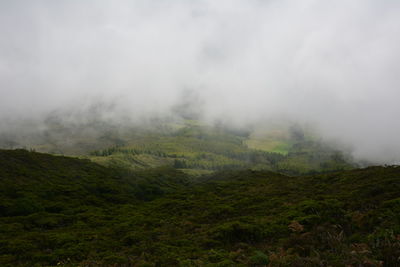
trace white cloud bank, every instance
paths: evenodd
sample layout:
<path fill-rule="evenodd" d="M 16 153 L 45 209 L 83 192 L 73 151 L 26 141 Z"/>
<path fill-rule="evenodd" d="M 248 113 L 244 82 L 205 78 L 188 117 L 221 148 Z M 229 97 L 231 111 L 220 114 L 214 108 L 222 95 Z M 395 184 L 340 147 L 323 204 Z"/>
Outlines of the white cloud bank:
<path fill-rule="evenodd" d="M 0 132 L 8 126 L 6 122 L 43 117 L 55 110 L 66 109 L 81 110 L 98 102 L 113 103 L 117 106 L 114 116 L 124 115 L 134 118 L 167 113 L 179 100 L 184 90 L 191 90 L 202 99 L 204 117 L 210 119 L 227 118 L 238 123 L 256 121 L 276 116 L 285 116 L 297 121 L 314 123 L 325 136 L 352 145 L 356 156 L 383 162 L 400 161 L 400 15 L 400 2 L 395 0 L 376 1 L 372 0 L 307 0 L 303 1 L 275 0 L 195 0 L 191 1 L 175 0 L 129 0 L 107 1 L 91 0 L 27 1 L 0 1 Z"/>

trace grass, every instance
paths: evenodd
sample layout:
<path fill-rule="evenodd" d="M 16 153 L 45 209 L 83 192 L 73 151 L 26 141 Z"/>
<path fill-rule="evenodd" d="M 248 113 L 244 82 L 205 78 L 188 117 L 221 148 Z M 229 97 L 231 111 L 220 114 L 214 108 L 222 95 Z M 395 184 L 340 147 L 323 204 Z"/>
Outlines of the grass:
<path fill-rule="evenodd" d="M 289 153 L 291 146 L 290 142 L 277 140 L 265 139 L 249 139 L 245 141 L 245 144 L 251 149 L 261 150 L 263 151 L 282 154 L 282 155 L 286 155 Z"/>
<path fill-rule="evenodd" d="M 334 157 L 338 152 L 328 147 L 312 141 L 289 139 L 288 135 L 279 130 L 268 136 L 260 135 L 247 137 L 219 128 L 213 128 L 206 126 L 199 126 L 198 123 L 188 122 L 185 126 L 170 132 L 162 133 L 151 132 L 133 135 L 122 145 L 92 152 L 90 156 L 85 157 L 97 163 L 110 167 L 120 167 L 134 169 L 163 166 L 167 165 L 187 170 L 192 173 L 198 173 L 221 170 L 246 168 L 272 170 L 292 174 L 300 174 L 331 171 L 352 168 L 353 166 L 349 158 L 341 157 Z M 313 156 L 318 153 L 318 157 Z"/>
<path fill-rule="evenodd" d="M 328 146 L 320 144 L 317 139 L 311 139 L 311 134 L 302 132 L 298 127 L 293 130 L 285 122 L 266 125 L 270 128 L 258 132 L 247 129 L 233 129 L 220 124 L 213 127 L 200 121 L 190 120 L 163 122 L 152 122 L 147 125 L 135 126 L 112 124 L 96 121 L 80 125 L 72 125 L 55 119 L 49 122 L 45 131 L 34 136 L 29 140 L 35 145 L 27 146 L 40 151 L 60 155 L 78 156 L 92 161 L 107 167 L 124 168 L 133 170 L 165 166 L 169 166 L 184 170 L 188 173 L 205 173 L 223 170 L 249 168 L 256 170 L 271 170 L 292 175 L 300 175 L 308 173 L 325 172 L 354 168 L 356 165 L 349 156 L 343 154 L 337 157 L 338 151 Z"/>

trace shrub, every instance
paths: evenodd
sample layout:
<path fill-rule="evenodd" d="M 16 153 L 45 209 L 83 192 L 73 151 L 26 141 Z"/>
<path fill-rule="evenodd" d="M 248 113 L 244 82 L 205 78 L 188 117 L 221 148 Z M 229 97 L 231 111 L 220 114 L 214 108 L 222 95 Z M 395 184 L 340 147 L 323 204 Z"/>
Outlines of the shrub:
<path fill-rule="evenodd" d="M 264 236 L 262 229 L 256 225 L 239 222 L 235 221 L 236 222 L 231 222 L 223 224 L 213 230 L 213 237 L 218 240 L 228 243 L 245 242 L 253 243 L 261 240 Z"/>
<path fill-rule="evenodd" d="M 258 266 L 261 265 L 263 266 L 269 264 L 269 257 L 267 255 L 260 251 L 256 251 L 254 255 L 250 258 L 250 264 L 254 266 Z"/>

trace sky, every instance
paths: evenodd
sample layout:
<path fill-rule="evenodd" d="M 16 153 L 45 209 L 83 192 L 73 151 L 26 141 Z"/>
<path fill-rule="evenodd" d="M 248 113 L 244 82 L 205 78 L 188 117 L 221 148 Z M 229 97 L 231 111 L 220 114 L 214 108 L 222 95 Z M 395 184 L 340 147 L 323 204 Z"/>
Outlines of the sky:
<path fill-rule="evenodd" d="M 55 0 L 9 1 L 0 1 L 0 133 L 21 122 L 44 120 L 48 115 L 61 110 L 86 111 L 95 105 L 112 106 L 112 111 L 106 109 L 105 119 L 115 120 L 125 116 L 137 121 L 146 117 L 169 115 L 182 100 L 197 106 L 205 120 L 227 120 L 239 125 L 251 122 L 260 123 L 271 118 L 287 118 L 298 123 L 313 124 L 324 138 L 338 141 L 351 147 L 355 157 L 386 163 L 400 162 L 400 2 L 396 0 L 338 0 L 334 1 L 322 0 L 190 0 L 118 0 L 114 1 L 96 0 Z"/>

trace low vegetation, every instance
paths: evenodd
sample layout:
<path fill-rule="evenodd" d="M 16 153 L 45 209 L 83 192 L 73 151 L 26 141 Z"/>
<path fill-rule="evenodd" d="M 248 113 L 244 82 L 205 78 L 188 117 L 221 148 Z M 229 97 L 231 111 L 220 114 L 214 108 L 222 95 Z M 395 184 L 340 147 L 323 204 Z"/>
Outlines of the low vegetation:
<path fill-rule="evenodd" d="M 133 170 L 105 167 L 85 160 L 18 150 L 0 150 L 0 266 L 229 266 L 400 266 L 400 168 L 395 166 L 385 167 L 372 167 L 354 170 L 294 177 L 262 170 L 225 170 L 194 178 L 175 168 L 167 167 Z"/>

